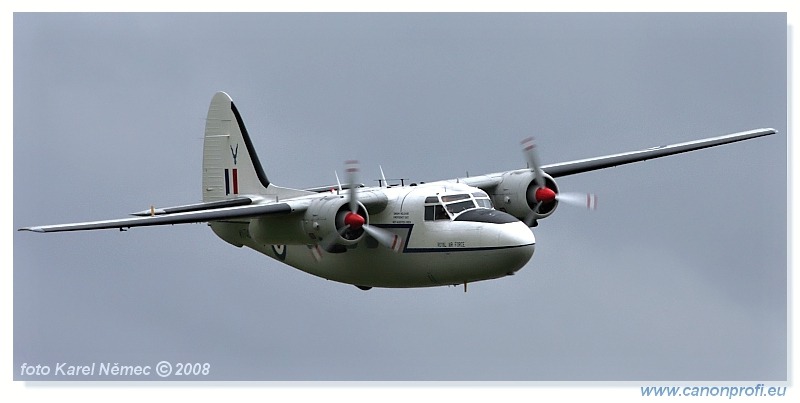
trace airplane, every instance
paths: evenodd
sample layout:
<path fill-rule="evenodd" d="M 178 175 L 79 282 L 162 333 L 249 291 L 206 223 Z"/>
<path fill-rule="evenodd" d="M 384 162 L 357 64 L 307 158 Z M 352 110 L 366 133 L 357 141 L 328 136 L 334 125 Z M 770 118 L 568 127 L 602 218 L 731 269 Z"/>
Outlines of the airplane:
<path fill-rule="evenodd" d="M 536 243 L 532 228 L 554 213 L 559 203 L 580 204 L 588 208 L 596 207 L 595 195 L 561 192 L 556 183 L 557 178 L 776 134 L 773 128 L 758 129 L 641 150 L 553 164 L 541 165 L 532 137 L 521 142 L 528 167 L 514 170 L 431 182 L 407 183 L 389 183 L 383 175 L 378 187 L 367 187 L 358 182 L 358 161 L 346 161 L 347 182 L 343 185 L 336 175 L 337 185 L 306 189 L 281 187 L 271 182 L 260 163 L 254 144 L 231 97 L 226 92 L 217 92 L 211 100 L 205 126 L 202 169 L 202 202 L 135 212 L 128 218 L 26 227 L 18 230 L 44 233 L 104 229 L 126 230 L 135 227 L 205 222 L 219 238 L 236 247 L 247 247 L 304 272 L 326 279 L 353 285 L 360 289 L 458 286 L 470 283 L 514 275 L 532 259 Z"/>

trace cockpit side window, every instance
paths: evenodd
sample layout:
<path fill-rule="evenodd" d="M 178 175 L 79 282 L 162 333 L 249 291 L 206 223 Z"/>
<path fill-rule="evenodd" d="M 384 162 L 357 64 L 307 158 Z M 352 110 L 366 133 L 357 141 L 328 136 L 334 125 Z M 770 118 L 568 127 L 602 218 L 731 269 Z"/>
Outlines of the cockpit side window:
<path fill-rule="evenodd" d="M 439 205 L 435 205 L 437 206 L 434 206 L 435 214 L 435 220 L 440 220 L 444 219 L 448 221 L 449 217 L 445 210 L 443 206 Z"/>
<path fill-rule="evenodd" d="M 427 221 L 433 221 L 434 219 L 434 206 L 425 206 L 424 215 L 424 220 Z"/>
<path fill-rule="evenodd" d="M 437 196 L 432 196 L 426 198 L 425 202 L 426 204 L 424 208 L 424 221 L 445 220 L 449 220 L 450 218 L 443 206 L 439 204 L 439 200 Z"/>

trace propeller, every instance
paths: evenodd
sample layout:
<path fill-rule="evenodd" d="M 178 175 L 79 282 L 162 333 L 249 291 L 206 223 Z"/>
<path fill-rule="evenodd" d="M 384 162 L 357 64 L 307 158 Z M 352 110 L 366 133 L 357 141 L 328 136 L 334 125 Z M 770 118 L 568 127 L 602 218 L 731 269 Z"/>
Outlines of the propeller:
<path fill-rule="evenodd" d="M 545 178 L 538 155 L 535 142 L 533 137 L 528 137 L 521 142 L 528 166 L 534 173 L 534 186 L 528 189 L 528 200 L 532 200 L 536 203 L 525 219 L 525 223 L 530 226 L 534 224 L 540 208 L 544 203 L 561 202 L 575 206 L 582 206 L 592 210 L 596 209 L 597 201 L 596 195 L 588 193 L 576 193 L 572 192 L 564 193 L 558 193 L 554 190 L 548 187 Z"/>
<path fill-rule="evenodd" d="M 543 172 L 541 169 L 541 165 L 539 162 L 538 154 L 536 151 L 536 145 L 533 137 L 529 137 L 520 142 L 523 146 L 523 151 L 528 162 L 528 168 L 534 172 L 534 181 L 538 188 L 545 188 L 546 184 L 545 183 Z"/>
<path fill-rule="evenodd" d="M 348 211 L 344 212 L 343 218 L 340 214 L 337 218 L 344 225 L 336 231 L 341 237 L 346 238 L 353 239 L 357 238 L 362 230 L 372 237 L 379 243 L 396 253 L 400 251 L 402 244 L 402 239 L 397 235 L 385 229 L 369 225 L 366 216 L 366 211 L 360 207 L 358 199 L 358 178 L 359 168 L 358 161 L 354 160 L 349 160 L 345 162 L 345 170 L 347 177 L 349 191 L 348 200 Z M 331 250 L 336 242 L 337 237 L 326 237 L 319 245 L 325 250 Z"/>
<path fill-rule="evenodd" d="M 385 229 L 369 225 L 365 218 L 358 214 L 358 193 L 357 189 L 359 168 L 357 160 L 346 161 L 346 171 L 350 185 L 349 206 L 350 210 L 345 217 L 344 221 L 346 226 L 355 230 L 362 229 L 381 244 L 395 252 L 399 252 L 402 244 L 401 238 L 395 234 Z"/>

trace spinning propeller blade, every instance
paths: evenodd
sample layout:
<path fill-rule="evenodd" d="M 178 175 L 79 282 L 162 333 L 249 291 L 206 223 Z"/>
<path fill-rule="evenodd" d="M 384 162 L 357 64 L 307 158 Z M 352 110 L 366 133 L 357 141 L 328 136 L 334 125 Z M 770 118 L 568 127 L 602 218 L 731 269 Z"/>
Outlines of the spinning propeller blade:
<path fill-rule="evenodd" d="M 556 199 L 560 202 L 564 202 L 564 203 L 579 207 L 584 207 L 590 210 L 595 210 L 597 207 L 597 196 L 592 193 L 576 193 L 570 192 L 568 193 L 561 193 L 557 194 Z"/>
<path fill-rule="evenodd" d="M 528 137 L 521 142 L 526 158 L 528 162 L 528 167 L 534 172 L 535 176 L 535 182 L 537 185 L 537 187 L 545 187 L 545 183 L 536 149 L 536 145 L 533 137 Z"/>
<path fill-rule="evenodd" d="M 358 209 L 357 194 L 356 188 L 358 181 L 357 181 L 359 169 L 358 162 L 357 160 L 349 160 L 345 162 L 345 167 L 347 178 L 349 185 L 349 208 L 352 213 L 356 213 Z"/>
<path fill-rule="evenodd" d="M 350 196 L 349 200 L 350 212 L 345 218 L 345 222 L 350 228 L 359 229 L 363 228 L 364 231 L 375 239 L 382 245 L 390 249 L 395 252 L 399 252 L 401 242 L 399 237 L 395 234 L 387 230 L 367 224 L 366 219 L 357 214 L 358 208 L 358 199 L 356 187 L 358 182 L 358 176 L 359 170 L 358 165 L 358 161 L 354 160 L 346 161 L 348 178 L 350 185 Z"/>
<path fill-rule="evenodd" d="M 375 239 L 382 245 L 390 249 L 396 253 L 400 251 L 402 246 L 402 242 L 401 238 L 397 235 L 384 229 L 376 227 L 369 225 L 365 225 L 364 230 L 371 236 Z"/>
<path fill-rule="evenodd" d="M 343 237 L 352 236 L 352 231 L 356 233 L 361 230 L 365 232 L 379 243 L 396 253 L 400 251 L 402 246 L 402 239 L 397 235 L 385 229 L 373 226 L 368 224 L 367 217 L 361 214 L 368 214 L 363 208 L 359 210 L 358 191 L 358 176 L 359 170 L 358 161 L 354 160 L 349 160 L 345 162 L 345 169 L 347 177 L 349 194 L 348 197 L 348 210 L 343 218 L 344 226 L 337 229 L 338 237 L 332 234 L 323 238 L 317 246 L 324 250 L 331 251 L 335 247 L 339 237 Z M 314 254 L 316 259 L 318 254 Z M 321 256 L 317 259 L 321 260 Z"/>
<path fill-rule="evenodd" d="M 529 189 L 528 200 L 536 203 L 529 214 L 525 218 L 524 222 L 530 226 L 534 224 L 537 215 L 542 204 L 556 201 L 561 202 L 575 206 L 582 206 L 592 210 L 596 209 L 597 201 L 596 195 L 588 193 L 557 193 L 555 189 L 548 188 L 538 155 L 536 145 L 533 137 L 528 137 L 521 142 L 528 166 L 534 174 L 534 183 L 536 186 Z"/>

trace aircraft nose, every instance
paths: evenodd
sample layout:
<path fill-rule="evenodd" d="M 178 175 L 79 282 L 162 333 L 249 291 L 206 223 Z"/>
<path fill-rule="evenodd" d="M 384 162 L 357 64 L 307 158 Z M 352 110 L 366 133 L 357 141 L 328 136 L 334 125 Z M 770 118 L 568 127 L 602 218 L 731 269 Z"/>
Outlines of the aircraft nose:
<path fill-rule="evenodd" d="M 535 248 L 535 236 L 529 227 L 520 221 L 516 222 L 496 225 L 497 230 L 495 241 L 495 246 L 504 249 L 504 265 L 510 269 L 507 274 L 512 274 L 520 269 L 532 258 Z"/>
<path fill-rule="evenodd" d="M 526 245 L 531 245 L 535 244 L 535 237 L 531 229 L 521 221 L 517 221 L 517 222 L 506 224 L 507 228 L 502 232 L 504 241 L 504 243 L 510 246 L 517 245 L 521 246 Z"/>

